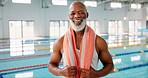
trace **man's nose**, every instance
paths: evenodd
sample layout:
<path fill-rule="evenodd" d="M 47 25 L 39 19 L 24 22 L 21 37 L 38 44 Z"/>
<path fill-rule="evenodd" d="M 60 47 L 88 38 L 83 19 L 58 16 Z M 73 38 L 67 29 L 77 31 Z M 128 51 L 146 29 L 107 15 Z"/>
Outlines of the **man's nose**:
<path fill-rule="evenodd" d="M 76 13 L 74 17 L 75 18 L 80 18 L 80 14 Z"/>

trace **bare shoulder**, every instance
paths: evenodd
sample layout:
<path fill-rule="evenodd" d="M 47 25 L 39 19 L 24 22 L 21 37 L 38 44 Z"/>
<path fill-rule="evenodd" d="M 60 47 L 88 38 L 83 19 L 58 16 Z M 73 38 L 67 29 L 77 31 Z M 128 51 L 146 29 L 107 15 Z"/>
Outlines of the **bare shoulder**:
<path fill-rule="evenodd" d="M 97 35 L 96 36 L 96 47 L 98 51 L 107 50 L 108 48 L 107 42 L 101 37 Z"/>
<path fill-rule="evenodd" d="M 61 50 L 63 46 L 63 42 L 64 36 L 63 36 L 59 38 L 54 42 L 53 49 L 54 50 L 62 51 Z M 58 51 L 54 51 L 56 52 Z"/>
<path fill-rule="evenodd" d="M 106 41 L 101 37 L 97 35 L 96 36 L 96 41 L 99 43 L 106 43 Z"/>

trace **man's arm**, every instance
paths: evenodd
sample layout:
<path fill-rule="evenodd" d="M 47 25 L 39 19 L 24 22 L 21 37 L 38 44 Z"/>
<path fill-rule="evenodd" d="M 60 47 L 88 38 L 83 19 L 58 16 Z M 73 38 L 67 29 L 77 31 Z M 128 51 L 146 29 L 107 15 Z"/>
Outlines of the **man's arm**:
<path fill-rule="evenodd" d="M 53 46 L 53 52 L 50 56 L 48 67 L 48 70 L 53 74 L 57 76 L 61 75 L 59 73 L 60 68 L 58 67 L 62 57 L 60 50 L 61 52 L 62 43 L 61 45 L 62 41 L 62 38 L 61 38 L 57 40 L 56 40 Z"/>
<path fill-rule="evenodd" d="M 53 52 L 50 57 L 48 67 L 49 72 L 50 72 L 55 75 L 58 76 L 73 77 L 76 75 L 76 67 L 74 66 L 66 66 L 62 68 L 59 68 L 59 64 L 61 60 L 62 57 L 61 50 L 63 47 L 63 40 L 64 36 L 59 39 L 57 40 L 56 41 L 53 46 Z"/>
<path fill-rule="evenodd" d="M 110 71 L 111 73 L 114 67 L 111 56 L 109 53 L 107 43 L 106 44 L 105 40 L 98 36 L 96 36 L 96 49 L 98 53 L 98 56 L 103 65 L 103 68 L 99 70 L 96 70 L 91 67 L 90 70 L 82 68 L 81 69 L 81 77 L 84 78 L 82 77 L 87 78 L 96 78 L 104 76 L 110 73 Z"/>
<path fill-rule="evenodd" d="M 103 65 L 103 68 L 97 72 L 99 77 L 105 76 L 106 75 L 110 73 L 111 72 L 113 72 L 111 71 L 115 68 L 114 67 L 113 63 L 112 58 L 108 50 L 108 46 L 105 40 L 102 38 L 98 36 L 97 36 L 96 40 L 97 38 L 97 48 L 99 52 L 98 51 L 99 58 Z"/>

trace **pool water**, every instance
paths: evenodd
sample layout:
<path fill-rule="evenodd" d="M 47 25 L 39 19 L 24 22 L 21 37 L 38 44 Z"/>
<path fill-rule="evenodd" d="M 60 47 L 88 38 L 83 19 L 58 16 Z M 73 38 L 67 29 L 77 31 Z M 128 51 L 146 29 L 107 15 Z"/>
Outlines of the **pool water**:
<path fill-rule="evenodd" d="M 47 67 L 48 61 L 50 58 L 50 53 L 51 55 L 50 48 L 50 41 L 52 44 L 52 46 L 55 39 L 50 40 L 48 39 L 40 39 L 38 40 L 33 40 L 35 41 L 30 40 L 26 41 L 27 42 L 23 44 L 31 44 L 33 43 L 35 48 L 34 49 L 35 54 L 18 56 L 10 56 L 10 52 L 11 52 L 9 40 L 0 40 L 0 78 L 40 78 L 61 78 L 63 77 L 53 75 L 49 72 L 48 71 Z M 146 40 L 139 44 L 133 45 L 135 46 L 129 45 L 123 39 L 122 43 L 123 44 L 119 46 L 119 45 L 113 47 L 109 47 L 109 51 L 112 56 L 112 57 L 116 71 L 115 71 L 101 78 L 148 78 L 148 42 L 146 37 Z M 102 68 L 102 65 L 99 61 L 98 68 L 99 66 L 98 70 Z M 62 66 L 62 65 L 63 64 L 59 65 Z M 114 44 L 116 44 L 115 42 Z"/>

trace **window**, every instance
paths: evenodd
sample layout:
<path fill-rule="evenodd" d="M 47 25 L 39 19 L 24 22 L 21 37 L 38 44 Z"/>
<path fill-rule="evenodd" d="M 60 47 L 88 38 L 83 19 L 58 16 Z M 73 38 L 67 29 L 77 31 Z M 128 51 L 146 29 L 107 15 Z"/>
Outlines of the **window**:
<path fill-rule="evenodd" d="M 21 25 L 21 21 L 9 21 L 9 27 L 10 31 L 9 29 L 10 37 L 11 38 L 22 38 L 22 36 L 21 29 L 22 29 Z"/>
<path fill-rule="evenodd" d="M 111 35 L 119 35 L 123 33 L 122 25 L 122 21 L 118 20 L 120 21 L 112 20 L 114 21 L 109 21 L 108 26 L 108 34 Z"/>
<path fill-rule="evenodd" d="M 68 21 L 60 21 L 60 36 L 63 36 L 66 32 L 68 28 Z"/>
<path fill-rule="evenodd" d="M 31 0 L 12 0 L 12 3 L 20 3 L 27 4 L 31 4 Z"/>
<path fill-rule="evenodd" d="M 115 2 L 111 2 L 110 5 L 111 8 L 121 8 L 121 3 Z"/>
<path fill-rule="evenodd" d="M 84 1 L 85 6 L 96 7 L 97 7 L 97 2 L 95 1 Z"/>
<path fill-rule="evenodd" d="M 111 47 L 115 47 L 123 45 L 122 44 L 122 35 L 123 31 L 122 26 L 122 21 L 118 20 L 120 21 L 114 20 L 113 21 L 109 21 L 108 24 L 108 35 L 109 33 L 108 41 L 109 45 L 107 46 Z"/>
<path fill-rule="evenodd" d="M 34 35 L 34 22 L 32 21 L 9 21 L 9 27 L 10 43 L 10 56 L 16 56 L 25 55 L 32 54 L 36 53 L 34 51 L 34 39 L 33 41 Z"/>
<path fill-rule="evenodd" d="M 34 38 L 34 22 L 32 21 L 22 21 L 23 29 L 23 38 Z"/>
<path fill-rule="evenodd" d="M 52 4 L 55 5 L 62 5 L 66 6 L 67 4 L 67 0 L 52 0 Z"/>
<path fill-rule="evenodd" d="M 68 24 L 69 26 L 68 21 L 64 20 L 65 21 L 59 20 L 51 20 L 50 23 L 50 28 L 49 26 L 50 33 L 49 31 L 50 37 L 50 39 L 55 39 L 59 37 L 64 35 L 66 32 L 68 28 Z M 50 45 L 50 52 L 54 51 L 52 49 L 53 43 L 51 40 Z"/>
<path fill-rule="evenodd" d="M 129 37 L 129 45 L 141 44 L 140 43 L 142 42 L 137 38 L 138 34 L 138 29 L 142 28 L 141 27 L 141 21 L 136 20 L 134 21 L 129 21 L 129 35 L 131 35 L 131 37 Z"/>
<path fill-rule="evenodd" d="M 59 26 L 59 22 L 57 21 L 50 21 L 50 37 L 59 37 L 61 35 L 59 35 L 60 33 L 59 30 L 60 32 L 59 28 L 60 30 Z"/>
<path fill-rule="evenodd" d="M 98 21 L 94 20 L 87 20 L 87 25 L 91 27 L 95 32 L 97 35 L 99 32 L 99 26 Z"/>
<path fill-rule="evenodd" d="M 58 38 L 60 36 L 64 35 L 68 28 L 68 21 L 52 20 L 50 22 L 50 28 L 49 26 L 50 30 L 49 28 L 50 32 L 49 31 L 50 34 L 50 38 Z"/>
<path fill-rule="evenodd" d="M 141 29 L 141 21 L 135 20 L 133 21 L 129 21 L 129 35 L 138 35 L 138 29 Z"/>
<path fill-rule="evenodd" d="M 134 9 L 141 9 L 141 4 L 133 4 L 135 3 L 131 4 L 131 8 Z"/>
<path fill-rule="evenodd" d="M 32 21 L 9 21 L 9 30 L 10 38 L 13 39 L 28 38 L 26 39 L 34 38 L 34 22 Z"/>

